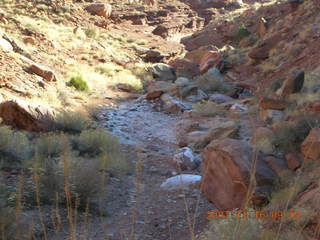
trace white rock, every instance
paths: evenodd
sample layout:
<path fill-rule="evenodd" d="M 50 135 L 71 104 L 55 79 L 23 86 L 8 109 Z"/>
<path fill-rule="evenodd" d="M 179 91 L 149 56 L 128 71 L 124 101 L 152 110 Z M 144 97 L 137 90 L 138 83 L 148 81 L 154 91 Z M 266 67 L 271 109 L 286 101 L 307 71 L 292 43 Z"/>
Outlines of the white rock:
<path fill-rule="evenodd" d="M 248 108 L 242 104 L 236 103 L 232 105 L 230 109 L 233 110 L 248 111 Z"/>
<path fill-rule="evenodd" d="M 173 158 L 173 163 L 176 169 L 181 170 L 191 170 L 195 169 L 198 165 L 199 163 L 198 158 L 195 157 L 192 150 L 188 147 L 185 147 L 178 149 Z"/>
<path fill-rule="evenodd" d="M 187 174 L 182 174 L 166 179 L 166 181 L 162 183 L 160 187 L 165 190 L 170 191 L 179 190 L 181 189 L 188 190 L 192 188 L 198 188 L 200 184 L 201 178 L 201 176 L 199 175 Z"/>
<path fill-rule="evenodd" d="M 12 47 L 11 43 L 4 39 L 0 37 L 0 48 L 1 48 L 5 51 L 13 51 L 13 47 Z"/>

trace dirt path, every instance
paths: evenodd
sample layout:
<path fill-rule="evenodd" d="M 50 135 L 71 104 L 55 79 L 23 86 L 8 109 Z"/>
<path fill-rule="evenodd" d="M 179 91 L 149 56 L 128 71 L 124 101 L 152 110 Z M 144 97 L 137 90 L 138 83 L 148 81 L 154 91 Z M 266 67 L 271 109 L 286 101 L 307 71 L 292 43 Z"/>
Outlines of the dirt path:
<path fill-rule="evenodd" d="M 104 239 L 100 235 L 106 228 L 108 233 L 109 239 L 132 239 L 147 240 L 151 239 L 162 240 L 166 239 L 183 240 L 190 239 L 190 219 L 193 224 L 193 217 L 195 216 L 195 225 L 191 227 L 195 232 L 202 231 L 206 221 L 207 210 L 210 210 L 210 205 L 201 197 L 197 188 L 185 193 L 179 192 L 166 192 L 160 188 L 161 183 L 166 179 L 177 174 L 171 166 L 170 162 L 176 149 L 175 124 L 179 116 L 166 114 L 157 110 L 157 104 L 150 103 L 145 100 L 141 99 L 135 102 L 121 104 L 118 108 L 105 110 L 101 114 L 106 118 L 101 123 L 119 137 L 122 143 L 137 149 L 137 156 L 135 161 L 137 170 L 135 176 L 128 177 L 122 185 L 114 182 L 109 183 L 109 189 L 113 194 L 107 201 L 109 215 L 103 225 L 104 229 L 96 230 L 96 235 L 91 239 Z M 117 191 L 118 197 L 114 196 Z M 194 171 L 195 175 L 200 173 Z M 188 212 L 190 217 L 188 222 Z"/>

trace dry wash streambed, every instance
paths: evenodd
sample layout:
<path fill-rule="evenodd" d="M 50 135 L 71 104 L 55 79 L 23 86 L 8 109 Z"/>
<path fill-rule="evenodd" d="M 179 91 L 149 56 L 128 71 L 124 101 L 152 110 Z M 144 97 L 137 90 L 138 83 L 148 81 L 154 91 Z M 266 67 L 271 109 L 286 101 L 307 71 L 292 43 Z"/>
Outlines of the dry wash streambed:
<path fill-rule="evenodd" d="M 160 188 L 161 184 L 168 178 L 178 174 L 172 166 L 172 158 L 177 148 L 176 141 L 176 132 L 175 125 L 180 116 L 161 112 L 158 103 L 146 101 L 143 97 L 134 101 L 122 103 L 115 108 L 103 110 L 101 114 L 101 124 L 120 138 L 121 143 L 134 150 L 136 173 L 132 176 L 128 176 L 122 184 L 110 182 L 108 188 L 119 195 L 112 194 L 107 202 L 109 215 L 102 227 L 108 231 L 109 239 L 118 239 L 161 240 L 168 239 L 181 240 L 190 239 L 191 232 L 201 232 L 206 224 L 207 211 L 211 208 L 209 203 L 200 196 L 199 190 L 195 188 L 187 191 L 168 191 Z M 93 239 L 100 239 L 99 230 L 95 229 L 96 233 Z M 198 169 L 187 173 L 199 174 Z"/>

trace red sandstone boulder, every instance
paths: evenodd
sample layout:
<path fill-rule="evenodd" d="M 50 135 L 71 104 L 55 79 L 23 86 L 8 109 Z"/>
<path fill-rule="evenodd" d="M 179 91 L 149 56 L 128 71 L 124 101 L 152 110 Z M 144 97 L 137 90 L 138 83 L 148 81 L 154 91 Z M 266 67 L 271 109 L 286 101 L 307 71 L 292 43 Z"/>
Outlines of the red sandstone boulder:
<path fill-rule="evenodd" d="M 93 15 L 97 15 L 105 18 L 109 18 L 111 15 L 112 10 L 112 6 L 110 4 L 104 3 L 94 3 L 90 5 L 86 7 L 85 6 L 85 10 L 92 14 Z"/>
<path fill-rule="evenodd" d="M 316 127 L 312 129 L 307 137 L 304 141 L 301 146 L 301 151 L 305 159 L 314 160 L 320 160 L 320 146 L 319 148 L 320 142 L 320 127 Z"/>
<path fill-rule="evenodd" d="M 292 72 L 288 78 L 284 81 L 281 87 L 277 92 L 277 96 L 278 95 L 282 97 L 286 97 L 291 94 L 300 92 L 303 87 L 304 81 L 304 75 L 305 77 L 304 71 L 297 69 L 293 71 Z"/>
<path fill-rule="evenodd" d="M 196 76 L 200 74 L 199 65 L 196 63 L 188 59 L 175 59 L 171 61 L 167 64 L 175 68 L 178 73 L 185 74 L 192 77 Z"/>
<path fill-rule="evenodd" d="M 25 102 L 21 100 L 13 100 L 11 101 L 5 101 L 0 104 L 0 116 L 5 124 L 12 126 L 16 128 L 25 130 L 30 131 L 40 131 L 47 130 L 52 122 L 55 114 L 53 110 L 39 105 L 33 105 L 29 103 Z"/>
<path fill-rule="evenodd" d="M 246 202 L 250 179 L 250 175 L 254 173 L 252 169 L 252 162 L 254 157 L 250 146 L 245 142 L 233 139 L 226 139 L 222 140 L 214 140 L 204 149 L 203 156 L 203 160 L 204 166 L 202 176 L 201 190 L 210 202 L 211 201 L 219 210 L 229 210 L 237 208 L 242 208 Z M 258 161 L 257 163 L 255 175 L 259 192 L 264 187 L 266 189 L 271 186 L 276 176 L 274 172 L 267 167 L 264 161 Z M 257 192 L 256 195 L 261 194 Z"/>
<path fill-rule="evenodd" d="M 287 107 L 288 103 L 285 101 L 281 99 L 270 98 L 268 97 L 264 97 L 260 100 L 259 104 L 262 109 L 282 110 L 283 110 Z"/>

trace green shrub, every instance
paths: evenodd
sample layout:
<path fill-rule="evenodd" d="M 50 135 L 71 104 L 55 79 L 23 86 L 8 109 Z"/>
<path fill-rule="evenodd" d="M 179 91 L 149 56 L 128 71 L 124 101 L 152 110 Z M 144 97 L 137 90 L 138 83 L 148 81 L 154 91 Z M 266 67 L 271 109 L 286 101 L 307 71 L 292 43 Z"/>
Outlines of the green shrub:
<path fill-rule="evenodd" d="M 244 38 L 250 35 L 251 33 L 244 24 L 240 24 L 237 34 L 235 35 L 235 39 L 239 41 Z"/>
<path fill-rule="evenodd" d="M 79 133 L 85 129 L 89 128 L 89 118 L 83 114 L 82 114 L 78 112 L 69 111 L 65 111 L 63 112 L 62 112 L 58 115 L 54 124 L 53 130 L 66 132 L 75 133 Z"/>
<path fill-rule="evenodd" d="M 38 155 L 42 158 L 52 158 L 59 157 L 66 147 L 65 144 L 66 144 L 64 141 L 64 137 L 59 135 L 51 135 L 47 136 L 44 136 L 37 139 L 35 147 Z"/>
<path fill-rule="evenodd" d="M 313 127 L 320 126 L 320 119 L 314 116 L 305 115 L 305 116 L 300 117 L 296 122 L 292 123 L 289 124 L 277 130 L 277 133 L 273 139 L 272 142 L 276 150 L 281 152 L 286 153 L 294 151 L 299 151 L 299 148 L 301 144 L 307 136 L 309 132 Z"/>
<path fill-rule="evenodd" d="M 0 238 L 3 239 L 14 239 L 14 234 L 15 224 L 14 213 L 13 209 L 8 206 L 8 200 L 10 192 L 7 186 L 3 184 L 0 184 L 0 236 L 5 238 Z"/>
<path fill-rule="evenodd" d="M 118 139 L 110 133 L 107 131 L 103 129 L 97 129 L 95 130 L 92 129 L 88 130 L 84 130 L 76 140 L 75 140 L 77 147 L 81 154 L 87 154 L 91 156 L 96 156 L 102 153 L 103 152 L 117 151 L 119 150 L 119 146 Z"/>
<path fill-rule="evenodd" d="M 71 87 L 71 86 L 75 88 L 76 90 L 81 91 L 87 91 L 89 88 L 85 80 L 83 80 L 83 78 L 79 76 L 80 77 L 72 77 L 69 82 L 66 83 L 67 86 Z"/>
<path fill-rule="evenodd" d="M 17 167 L 20 166 L 20 163 L 32 156 L 32 146 L 28 143 L 28 139 L 25 133 L 14 131 L 7 127 L 0 127 L 0 167 L 7 168 Z"/>
<path fill-rule="evenodd" d="M 89 28 L 85 30 L 85 33 L 88 38 L 96 39 L 98 36 L 98 32 L 96 28 Z"/>

